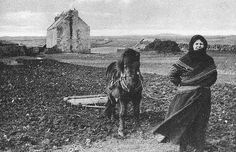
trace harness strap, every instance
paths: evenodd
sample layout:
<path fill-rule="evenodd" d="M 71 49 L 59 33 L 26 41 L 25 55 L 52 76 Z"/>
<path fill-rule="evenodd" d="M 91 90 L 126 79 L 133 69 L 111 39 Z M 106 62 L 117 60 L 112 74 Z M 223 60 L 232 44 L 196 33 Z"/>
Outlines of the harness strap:
<path fill-rule="evenodd" d="M 124 79 L 121 79 L 120 82 L 122 89 L 123 89 L 128 92 L 130 91 L 125 82 L 126 81 L 121 81 Z"/>
<path fill-rule="evenodd" d="M 117 79 L 114 83 L 114 80 L 111 81 L 109 89 L 110 88 L 111 90 L 113 86 L 117 84 L 120 80 L 121 79 Z"/>
<path fill-rule="evenodd" d="M 127 86 L 124 80 L 122 79 L 120 79 L 120 83 L 122 88 L 123 89 L 128 92 L 130 92 L 130 91 Z M 142 82 L 143 81 L 139 78 L 138 84 L 136 86 L 134 90 L 137 91 L 139 91 L 137 90 L 143 87 Z"/>
<path fill-rule="evenodd" d="M 114 79 L 111 81 L 110 86 L 109 88 L 112 89 L 112 87 L 118 83 L 120 83 L 121 86 L 123 90 L 128 91 L 126 92 L 130 92 L 130 91 L 127 85 L 124 80 L 124 76 L 122 75 L 120 78 L 115 81 L 114 80 Z M 143 88 L 143 86 L 141 78 L 139 76 L 139 80 L 138 83 L 135 88 L 135 89 L 133 90 L 138 91 L 138 89 Z"/>

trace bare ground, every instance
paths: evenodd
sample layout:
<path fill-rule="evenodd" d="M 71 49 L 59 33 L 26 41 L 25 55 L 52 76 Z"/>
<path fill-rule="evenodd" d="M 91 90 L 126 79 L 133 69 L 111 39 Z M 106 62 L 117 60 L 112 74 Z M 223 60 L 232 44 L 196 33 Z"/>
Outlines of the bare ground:
<path fill-rule="evenodd" d="M 146 54 L 142 62 L 143 74 L 146 70 L 153 74 L 144 74 L 144 91 L 141 111 L 142 131 L 138 132 L 132 131 L 132 118 L 128 117 L 126 138 L 122 139 L 116 136 L 117 128 L 117 123 L 110 122 L 103 118 L 98 117 L 102 112 L 98 110 L 86 109 L 72 106 L 67 104 L 62 101 L 62 97 L 72 95 L 81 95 L 102 93 L 104 88 L 104 83 L 103 74 L 105 69 L 101 68 L 85 67 L 80 65 L 86 65 L 98 67 L 106 67 L 109 63 L 117 58 L 117 54 L 87 54 L 81 55 L 71 54 L 63 55 L 49 55 L 45 58 L 55 59 L 59 61 L 67 62 L 77 64 L 73 65 L 57 62 L 50 60 L 37 61 L 21 60 L 24 66 L 9 66 L 1 65 L 1 84 L 1 110 L 0 139 L 0 145 L 2 150 L 24 151 L 92 151 L 98 152 L 107 151 L 138 151 L 142 152 L 165 151 L 177 151 L 177 146 L 166 144 L 157 144 L 155 137 L 151 133 L 152 128 L 162 121 L 170 101 L 174 95 L 174 88 L 168 81 L 167 77 L 155 74 L 155 71 L 160 74 L 166 75 L 168 70 L 165 69 L 179 57 L 173 56 L 155 56 L 155 54 Z M 235 97 L 236 86 L 229 83 L 228 79 L 222 79 L 212 88 L 213 94 L 213 99 L 212 112 L 207 135 L 207 144 L 206 151 L 233 151 L 235 147 L 235 117 L 236 113 L 235 108 L 236 95 Z M 230 61 L 227 56 L 226 60 L 222 59 L 218 61 L 220 67 L 224 67 L 225 63 L 219 61 L 226 61 L 235 63 L 233 57 Z M 221 68 L 227 72 L 231 69 Z M 229 74 L 229 78 L 233 77 Z"/>

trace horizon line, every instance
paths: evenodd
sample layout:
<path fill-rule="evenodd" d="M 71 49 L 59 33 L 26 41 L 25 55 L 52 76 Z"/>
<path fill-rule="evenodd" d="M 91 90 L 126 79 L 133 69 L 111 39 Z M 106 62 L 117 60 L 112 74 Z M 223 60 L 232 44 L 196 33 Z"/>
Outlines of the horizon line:
<path fill-rule="evenodd" d="M 101 35 L 90 35 L 91 37 L 95 37 L 99 36 L 106 37 L 104 36 L 110 37 L 114 36 L 115 37 L 136 36 L 149 36 L 164 35 L 171 35 L 186 36 L 190 36 L 198 34 L 199 33 L 193 34 L 184 34 L 168 33 L 161 33 L 157 34 L 125 34 L 121 35 L 123 34 L 119 35 L 105 35 L 107 34 Z M 0 34 L 0 37 L 46 37 L 46 35 L 11 35 L 9 36 L 10 35 L 5 35 L 1 36 Z M 208 36 L 236 36 L 236 34 L 201 34 L 199 35 Z"/>

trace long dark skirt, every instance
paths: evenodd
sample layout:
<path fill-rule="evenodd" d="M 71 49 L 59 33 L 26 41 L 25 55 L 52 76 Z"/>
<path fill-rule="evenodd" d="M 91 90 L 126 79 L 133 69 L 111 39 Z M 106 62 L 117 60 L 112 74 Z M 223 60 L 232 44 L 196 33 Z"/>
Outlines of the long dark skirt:
<path fill-rule="evenodd" d="M 158 133 L 163 135 L 173 143 L 176 144 L 180 144 L 189 145 L 195 147 L 203 146 L 205 141 L 205 134 L 208 122 L 211 109 L 211 92 L 209 88 L 200 88 L 185 92 L 179 92 L 174 98 L 169 107 L 169 109 L 165 119 L 154 131 L 154 135 Z"/>

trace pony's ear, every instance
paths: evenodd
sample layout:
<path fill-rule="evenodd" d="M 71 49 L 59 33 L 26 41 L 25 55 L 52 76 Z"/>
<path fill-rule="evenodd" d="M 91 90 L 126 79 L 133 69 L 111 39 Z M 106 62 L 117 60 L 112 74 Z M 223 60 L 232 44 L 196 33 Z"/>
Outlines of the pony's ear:
<path fill-rule="evenodd" d="M 122 72 L 123 74 L 124 70 L 124 61 L 122 60 L 118 60 L 117 62 L 117 66 L 118 70 Z"/>
<path fill-rule="evenodd" d="M 136 58 L 133 60 L 137 61 L 140 61 L 140 53 L 136 51 L 135 54 L 134 58 Z"/>
<path fill-rule="evenodd" d="M 139 61 L 140 59 L 140 53 L 138 51 L 136 55 L 138 59 Z"/>

